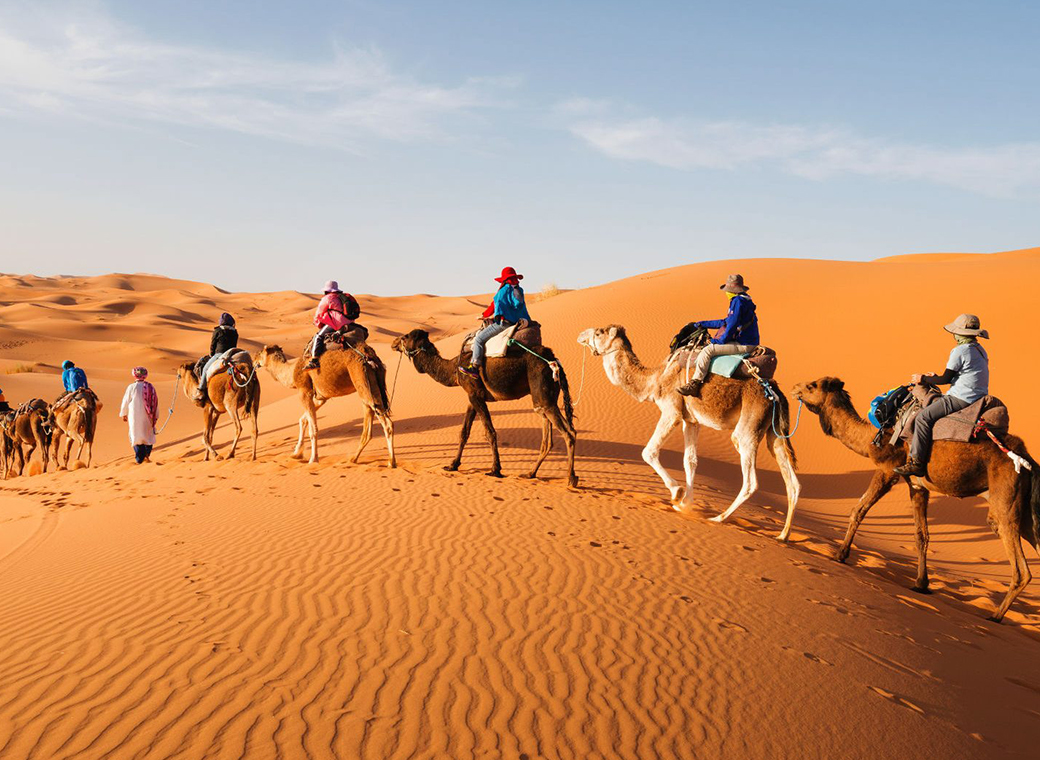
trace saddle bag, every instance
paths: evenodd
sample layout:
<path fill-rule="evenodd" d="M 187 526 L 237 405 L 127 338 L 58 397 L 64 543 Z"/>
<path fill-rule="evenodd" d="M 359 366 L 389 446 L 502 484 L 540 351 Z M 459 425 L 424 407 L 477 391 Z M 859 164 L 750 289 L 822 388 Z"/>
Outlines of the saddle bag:
<path fill-rule="evenodd" d="M 899 409 L 911 398 L 910 386 L 900 385 L 875 397 L 870 404 L 868 419 L 875 428 L 882 429 L 894 427 Z"/>

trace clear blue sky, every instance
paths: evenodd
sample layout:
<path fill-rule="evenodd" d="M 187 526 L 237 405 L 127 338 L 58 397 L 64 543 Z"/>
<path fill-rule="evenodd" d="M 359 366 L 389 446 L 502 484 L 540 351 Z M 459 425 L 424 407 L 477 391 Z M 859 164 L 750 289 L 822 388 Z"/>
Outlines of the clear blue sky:
<path fill-rule="evenodd" d="M 987 251 L 1040 245 L 1040 2 L 1000 2 L 495 2 L 123 0 L 54 3 L 0 2 L 0 271 L 44 274 L 146 271 L 212 282 L 234 290 L 315 289 L 332 277 L 358 293 L 485 292 L 502 265 L 516 266 L 530 285 L 588 286 L 643 271 L 708 259 L 767 256 L 863 259 L 919 251 Z"/>

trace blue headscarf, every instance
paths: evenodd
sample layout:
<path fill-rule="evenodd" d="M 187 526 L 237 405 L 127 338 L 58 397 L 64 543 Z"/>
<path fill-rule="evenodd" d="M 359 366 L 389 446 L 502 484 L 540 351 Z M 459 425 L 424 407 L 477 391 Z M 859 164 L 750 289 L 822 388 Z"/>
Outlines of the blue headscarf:
<path fill-rule="evenodd" d="M 65 370 L 69 369 L 75 366 L 73 362 L 70 360 L 65 360 L 62 364 L 62 369 Z"/>

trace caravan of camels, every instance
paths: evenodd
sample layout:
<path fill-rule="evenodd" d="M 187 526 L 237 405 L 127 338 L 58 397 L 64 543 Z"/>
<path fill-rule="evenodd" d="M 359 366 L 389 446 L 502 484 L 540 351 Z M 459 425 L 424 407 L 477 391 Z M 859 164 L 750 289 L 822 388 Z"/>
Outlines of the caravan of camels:
<path fill-rule="evenodd" d="M 1013 571 L 1010 586 L 992 618 L 999 621 L 1031 579 L 1021 540 L 1037 547 L 1040 536 L 1040 470 L 1020 439 L 1008 433 L 1006 408 L 989 393 L 988 356 L 980 340 L 989 338 L 977 317 L 966 313 L 944 327 L 955 343 L 944 372 L 921 374 L 874 400 L 867 419 L 858 414 L 842 381 L 831 376 L 793 386 L 792 399 L 817 418 L 824 433 L 871 462 L 874 469 L 867 488 L 849 518 L 847 533 L 834 555 L 840 563 L 848 559 L 857 530 L 873 505 L 901 481 L 907 484 L 913 511 L 918 568 L 913 590 L 928 593 L 929 494 L 960 498 L 981 497 L 989 504 L 988 522 L 1002 542 Z M 756 460 L 762 440 L 775 460 L 786 494 L 786 514 L 777 539 L 789 540 L 801 489 L 796 467 L 791 404 L 775 378 L 777 355 L 760 342 L 756 306 L 741 275 L 732 275 L 719 288 L 729 301 L 724 317 L 689 323 L 676 335 L 662 364 L 646 365 L 638 358 L 625 327 L 615 324 L 587 328 L 576 337 L 583 353 L 601 358 L 606 379 L 639 402 L 656 405 L 660 417 L 641 454 L 666 487 L 671 507 L 684 514 L 696 509 L 694 482 L 698 461 L 698 434 L 702 427 L 728 432 L 739 463 L 741 483 L 728 506 L 710 520 L 721 523 L 731 517 L 759 488 Z M 297 394 L 302 408 L 292 458 L 318 462 L 318 410 L 332 398 L 356 395 L 362 406 L 360 441 L 350 461 L 357 464 L 378 421 L 385 437 L 388 468 L 397 467 L 392 406 L 395 387 L 389 386 L 387 367 L 370 344 L 357 301 L 330 280 L 314 314 L 315 334 L 293 359 L 277 344 L 264 345 L 252 353 L 240 347 L 235 317 L 225 312 L 214 329 L 208 354 L 175 368 L 179 392 L 203 412 L 202 446 L 205 460 L 234 458 L 247 420 L 251 430 L 250 459 L 257 459 L 262 372 Z M 577 488 L 576 456 L 578 432 L 570 380 L 556 352 L 542 342 L 540 325 L 531 318 L 517 271 L 506 267 L 480 329 L 466 338 L 458 355 L 442 355 L 426 329 L 416 328 L 394 337 L 390 347 L 417 372 L 448 388 L 460 388 L 467 397 L 455 455 L 444 469 L 459 471 L 474 421 L 479 419 L 491 447 L 491 477 L 503 477 L 498 437 L 489 406 L 494 402 L 528 398 L 541 423 L 541 443 L 526 478 L 535 478 L 552 450 L 554 429 L 565 441 L 567 487 Z M 89 466 L 101 405 L 83 370 L 67 360 L 62 368 L 63 394 L 52 404 L 36 397 L 14 408 L 0 397 L 0 461 L 3 479 L 25 472 L 38 449 L 41 469 Z M 157 394 L 143 367 L 136 367 L 120 408 L 138 464 L 148 462 L 157 436 L 162 431 Z M 676 427 L 681 427 L 683 480 L 676 479 L 661 461 L 666 438 Z M 224 456 L 216 452 L 214 434 L 224 414 L 232 421 L 233 439 Z M 946 395 L 935 391 L 938 385 L 950 385 Z M 73 444 L 79 447 L 70 466 Z"/>

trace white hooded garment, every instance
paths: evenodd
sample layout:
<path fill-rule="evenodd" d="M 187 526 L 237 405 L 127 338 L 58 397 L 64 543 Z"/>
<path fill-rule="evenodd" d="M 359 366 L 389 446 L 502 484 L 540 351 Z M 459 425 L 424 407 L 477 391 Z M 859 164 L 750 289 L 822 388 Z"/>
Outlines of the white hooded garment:
<path fill-rule="evenodd" d="M 120 416 L 128 417 L 129 433 L 129 438 L 132 445 L 154 445 L 156 437 L 154 424 L 148 412 L 145 401 L 144 382 L 139 381 L 130 384 L 127 388 L 122 401 Z"/>

